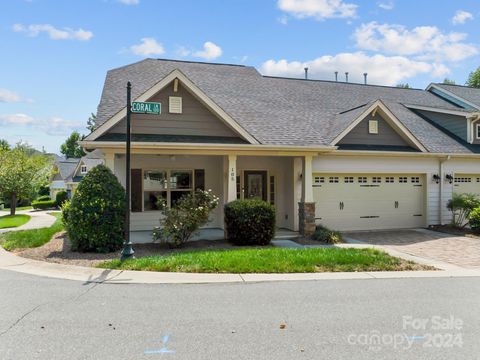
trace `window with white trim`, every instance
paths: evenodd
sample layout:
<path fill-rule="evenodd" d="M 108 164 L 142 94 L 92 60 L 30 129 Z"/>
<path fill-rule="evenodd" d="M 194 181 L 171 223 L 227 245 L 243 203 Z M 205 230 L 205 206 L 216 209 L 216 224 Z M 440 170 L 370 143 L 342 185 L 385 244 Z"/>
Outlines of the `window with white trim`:
<path fill-rule="evenodd" d="M 411 177 L 411 182 L 414 183 L 419 183 L 420 181 L 419 177 Z"/>
<path fill-rule="evenodd" d="M 367 183 L 367 177 L 361 176 L 363 177 L 358 177 L 358 183 Z"/>
<path fill-rule="evenodd" d="M 315 176 L 314 179 L 314 184 L 320 184 L 325 182 L 325 178 L 320 176 Z"/>
<path fill-rule="evenodd" d="M 385 176 L 385 182 L 388 183 L 394 183 L 394 177 L 387 176 L 386 178 Z"/>
<path fill-rule="evenodd" d="M 381 183 L 381 177 L 377 177 L 376 176 L 372 177 L 372 183 Z"/>
<path fill-rule="evenodd" d="M 399 178 L 399 183 L 407 183 L 407 177 L 401 176 Z"/>
<path fill-rule="evenodd" d="M 162 204 L 169 207 L 174 206 L 177 201 L 184 195 L 193 192 L 193 170 L 146 170 L 144 173 L 143 187 L 144 199 L 144 210 L 159 210 L 162 208 Z"/>
<path fill-rule="evenodd" d="M 80 170 L 81 174 L 86 174 L 87 172 L 87 167 L 86 165 L 82 165 Z"/>
<path fill-rule="evenodd" d="M 480 139 L 480 124 L 477 123 L 476 126 L 476 139 Z"/>
<path fill-rule="evenodd" d="M 339 177 L 329 177 L 329 183 L 338 183 L 339 181 Z"/>
<path fill-rule="evenodd" d="M 368 121 L 368 128 L 369 134 L 378 134 L 378 121 L 373 119 Z"/>
<path fill-rule="evenodd" d="M 346 176 L 348 177 L 344 177 L 344 183 L 352 183 L 354 182 L 354 178 L 352 177 Z"/>

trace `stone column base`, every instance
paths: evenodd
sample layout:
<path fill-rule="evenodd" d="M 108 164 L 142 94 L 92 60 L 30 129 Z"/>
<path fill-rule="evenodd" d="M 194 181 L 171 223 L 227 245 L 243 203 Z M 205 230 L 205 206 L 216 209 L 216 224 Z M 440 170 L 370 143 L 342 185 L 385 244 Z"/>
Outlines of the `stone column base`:
<path fill-rule="evenodd" d="M 313 234 L 316 228 L 315 219 L 315 202 L 298 202 L 299 220 L 299 231 L 301 235 L 305 236 L 309 236 Z"/>

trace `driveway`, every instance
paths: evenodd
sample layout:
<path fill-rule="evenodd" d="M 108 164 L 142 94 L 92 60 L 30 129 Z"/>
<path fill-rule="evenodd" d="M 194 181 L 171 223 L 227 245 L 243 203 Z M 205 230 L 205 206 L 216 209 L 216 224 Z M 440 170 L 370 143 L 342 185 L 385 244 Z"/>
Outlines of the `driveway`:
<path fill-rule="evenodd" d="M 412 255 L 444 262 L 465 268 L 474 269 L 480 269 L 480 239 L 461 236 L 457 236 L 423 229 L 413 229 L 409 230 L 399 230 L 356 232 L 351 232 L 344 234 L 347 239 L 359 241 L 370 244 L 383 246 Z"/>

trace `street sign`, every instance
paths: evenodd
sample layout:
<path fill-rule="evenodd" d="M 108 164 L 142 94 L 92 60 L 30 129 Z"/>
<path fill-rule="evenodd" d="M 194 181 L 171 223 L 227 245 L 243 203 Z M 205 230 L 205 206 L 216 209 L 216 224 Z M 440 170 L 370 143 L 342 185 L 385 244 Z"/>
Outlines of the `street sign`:
<path fill-rule="evenodd" d="M 132 102 L 131 111 L 133 113 L 137 113 L 150 114 L 159 115 L 161 112 L 161 103 L 155 102 Z"/>

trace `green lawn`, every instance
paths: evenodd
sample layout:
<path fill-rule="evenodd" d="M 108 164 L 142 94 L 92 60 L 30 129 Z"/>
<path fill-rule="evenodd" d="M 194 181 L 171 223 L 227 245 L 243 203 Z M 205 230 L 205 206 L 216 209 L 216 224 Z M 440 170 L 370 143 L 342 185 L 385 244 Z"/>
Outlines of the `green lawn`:
<path fill-rule="evenodd" d="M 0 234 L 0 243 L 5 249 L 10 251 L 21 248 L 32 248 L 41 246 L 51 240 L 54 234 L 63 230 L 63 225 L 61 219 L 61 213 L 49 213 L 57 218 L 56 222 L 51 227 L 39 229 L 17 231 Z"/>
<path fill-rule="evenodd" d="M 418 264 L 390 256 L 382 251 L 371 249 L 325 248 L 295 249 L 271 248 L 247 248 L 249 249 L 229 250 L 201 251 L 178 253 L 166 256 L 155 256 L 129 260 L 122 262 L 118 259 L 102 263 L 97 267 L 112 269 L 156 271 L 169 272 L 214 273 L 293 273 L 373 271 L 418 270 Z"/>
<path fill-rule="evenodd" d="M 26 223 L 32 218 L 28 215 L 20 214 L 19 215 L 15 215 L 11 216 L 12 215 L 1 216 L 0 219 L 0 229 L 7 228 L 12 228 L 20 226 Z"/>

